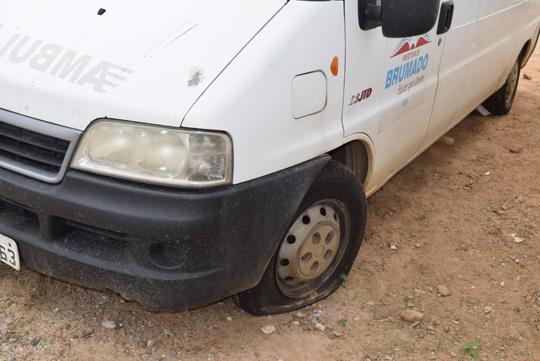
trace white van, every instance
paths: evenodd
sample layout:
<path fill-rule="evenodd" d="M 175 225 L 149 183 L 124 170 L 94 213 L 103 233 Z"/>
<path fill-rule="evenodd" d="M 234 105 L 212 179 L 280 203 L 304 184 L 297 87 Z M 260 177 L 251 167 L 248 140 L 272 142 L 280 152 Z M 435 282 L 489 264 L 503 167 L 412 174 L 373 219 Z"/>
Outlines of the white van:
<path fill-rule="evenodd" d="M 181 309 L 209 303 L 236 293 L 247 312 L 258 315 L 292 310 L 320 300 L 336 290 L 351 267 L 361 244 L 366 220 L 366 198 L 482 103 L 495 115 L 510 111 L 520 73 L 536 45 L 540 23 L 540 0 L 218 0 L 141 2 L 52 0 L 45 2 L 10 1 L 3 4 L 0 20 L 0 259 L 16 269 L 25 266 L 50 276 L 91 287 L 111 290 L 153 309 Z"/>

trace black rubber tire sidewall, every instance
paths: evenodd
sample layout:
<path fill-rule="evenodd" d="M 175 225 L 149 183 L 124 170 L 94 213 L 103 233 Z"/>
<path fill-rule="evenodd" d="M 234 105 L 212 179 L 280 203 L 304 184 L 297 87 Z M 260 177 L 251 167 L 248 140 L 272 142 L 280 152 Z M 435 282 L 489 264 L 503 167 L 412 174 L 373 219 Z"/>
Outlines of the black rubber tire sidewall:
<path fill-rule="evenodd" d="M 331 161 L 316 178 L 301 204 L 294 218 L 295 219 L 306 209 L 322 199 L 333 198 L 343 202 L 349 211 L 351 227 L 347 247 L 339 263 L 325 283 L 309 295 L 301 298 L 290 298 L 283 295 L 276 284 L 276 263 L 279 246 L 275 253 L 258 285 L 252 289 L 239 293 L 239 299 L 242 306 L 247 312 L 258 316 L 291 311 L 313 303 L 326 297 L 335 291 L 343 281 L 340 275 L 348 274 L 354 262 L 362 241 L 366 222 L 366 197 L 361 183 L 356 176 L 339 163 Z"/>
<path fill-rule="evenodd" d="M 509 86 L 510 74 L 502 88 L 489 97 L 483 105 L 494 115 L 504 115 L 508 114 L 512 107 L 514 99 L 516 94 L 519 81 L 520 73 L 520 60 L 519 57 L 516 61 L 518 68 L 517 79 L 513 90 L 512 95 L 508 101 L 506 99 L 506 93 Z"/>

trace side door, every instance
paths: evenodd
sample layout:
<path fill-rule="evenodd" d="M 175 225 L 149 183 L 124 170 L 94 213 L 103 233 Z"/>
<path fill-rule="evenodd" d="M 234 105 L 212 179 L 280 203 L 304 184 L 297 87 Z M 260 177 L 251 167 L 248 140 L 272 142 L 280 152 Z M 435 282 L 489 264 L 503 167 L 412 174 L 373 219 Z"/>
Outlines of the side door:
<path fill-rule="evenodd" d="M 444 47 L 445 34 L 437 35 L 436 26 L 428 32 L 419 36 L 399 38 L 384 38 L 380 26 L 370 30 L 362 30 L 359 25 L 359 0 L 345 0 L 346 46 L 346 62 L 343 113 L 344 137 L 364 133 L 370 137 L 374 146 L 371 177 L 366 185 L 366 191 L 377 187 L 398 171 L 416 154 L 427 131 L 437 88 L 439 67 Z"/>
<path fill-rule="evenodd" d="M 452 27 L 448 33 L 442 62 L 440 68 L 436 103 L 429 129 L 423 144 L 424 148 L 430 144 L 472 111 L 490 95 L 497 90 L 497 86 L 504 82 L 519 50 L 516 46 L 516 37 L 520 16 L 522 12 L 522 0 L 454 0 L 455 5 Z"/>

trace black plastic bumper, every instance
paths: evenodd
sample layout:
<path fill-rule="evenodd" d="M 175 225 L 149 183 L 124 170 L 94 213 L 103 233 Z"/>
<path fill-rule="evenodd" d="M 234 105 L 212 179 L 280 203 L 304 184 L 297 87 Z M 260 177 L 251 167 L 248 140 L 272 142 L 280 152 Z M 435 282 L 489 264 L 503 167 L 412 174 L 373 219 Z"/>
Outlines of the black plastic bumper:
<path fill-rule="evenodd" d="M 22 264 L 50 276 L 94 288 L 111 290 L 138 301 L 149 309 L 179 309 L 192 307 L 212 302 L 252 287 L 257 284 L 312 181 L 328 161 L 329 157 L 321 157 L 289 169 L 243 184 L 208 190 L 183 190 L 159 187 L 130 182 L 69 170 L 61 184 L 50 185 L 0 168 L 0 233 L 15 240 L 18 245 Z"/>

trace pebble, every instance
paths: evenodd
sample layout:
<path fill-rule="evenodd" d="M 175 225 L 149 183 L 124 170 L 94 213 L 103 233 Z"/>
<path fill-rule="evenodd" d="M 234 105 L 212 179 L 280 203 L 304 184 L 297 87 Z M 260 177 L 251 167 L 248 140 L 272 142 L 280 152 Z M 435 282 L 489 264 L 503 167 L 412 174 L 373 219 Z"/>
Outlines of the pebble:
<path fill-rule="evenodd" d="M 273 334 L 276 330 L 276 328 L 272 325 L 267 325 L 263 327 L 262 326 L 261 330 L 264 334 L 269 335 Z"/>
<path fill-rule="evenodd" d="M 111 330 L 113 330 L 117 328 L 117 325 L 115 321 L 109 320 L 105 318 L 104 318 L 101 323 L 101 326 L 106 329 Z"/>
<path fill-rule="evenodd" d="M 164 334 L 168 337 L 173 337 L 174 335 L 174 334 L 171 330 L 165 329 L 164 330 Z"/>
<path fill-rule="evenodd" d="M 514 145 L 509 149 L 511 153 L 521 153 L 523 150 L 523 146 L 519 145 Z"/>
<path fill-rule="evenodd" d="M 298 312 L 294 314 L 294 317 L 297 319 L 303 319 L 307 317 L 307 314 L 303 312 Z"/>
<path fill-rule="evenodd" d="M 229 316 L 225 319 L 228 321 L 232 321 L 232 317 Z"/>
<path fill-rule="evenodd" d="M 332 336 L 337 337 L 335 338 L 339 338 L 343 337 L 343 333 L 334 330 L 334 331 L 331 332 Z"/>
<path fill-rule="evenodd" d="M 32 339 L 30 342 L 31 345 L 33 346 L 37 346 L 39 344 L 40 340 L 39 338 L 34 338 L 36 339 Z"/>
<path fill-rule="evenodd" d="M 316 323 L 314 326 L 315 328 L 319 330 L 324 331 L 326 330 L 326 326 L 324 324 L 320 323 Z"/>
<path fill-rule="evenodd" d="M 445 145 L 448 146 L 454 146 L 455 142 L 455 139 L 450 137 L 444 136 L 439 139 L 439 141 L 440 143 Z"/>
<path fill-rule="evenodd" d="M 450 291 L 448 287 L 445 285 L 440 285 L 436 287 L 439 293 L 442 297 L 446 297 L 450 295 Z"/>
<path fill-rule="evenodd" d="M 491 313 L 492 309 L 493 308 L 489 306 L 485 306 L 483 310 L 485 314 L 487 314 Z"/>
<path fill-rule="evenodd" d="M 421 313 L 417 311 L 411 310 L 406 310 L 401 314 L 401 318 L 406 321 L 409 322 L 422 321 L 424 317 L 425 316 Z"/>

